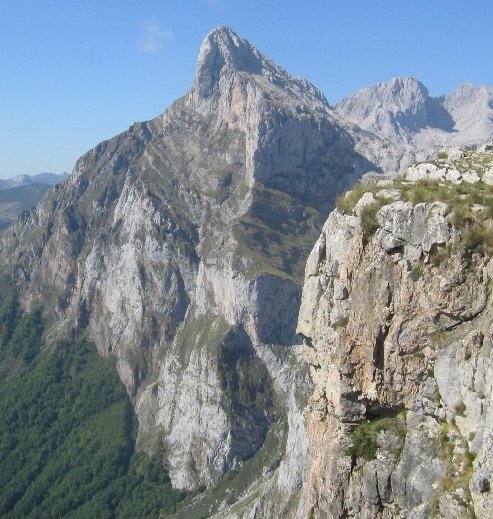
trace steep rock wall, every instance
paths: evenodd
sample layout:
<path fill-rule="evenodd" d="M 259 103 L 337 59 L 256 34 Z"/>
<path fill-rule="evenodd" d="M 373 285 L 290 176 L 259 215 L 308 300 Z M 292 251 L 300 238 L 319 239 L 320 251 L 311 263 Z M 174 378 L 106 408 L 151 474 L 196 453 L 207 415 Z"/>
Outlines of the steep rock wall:
<path fill-rule="evenodd" d="M 490 449 L 493 436 L 492 421 L 491 351 L 493 347 L 491 289 L 493 262 L 484 241 L 479 249 L 468 241 L 474 228 L 463 224 L 456 226 L 452 207 L 442 202 L 412 203 L 404 200 L 390 201 L 389 197 L 400 198 L 399 189 L 387 184 L 363 195 L 351 212 L 332 211 L 307 262 L 298 329 L 305 337 L 305 351 L 315 388 L 306 413 L 310 455 L 313 459 L 304 489 L 307 517 L 353 518 L 434 517 L 491 517 L 493 500 L 489 487 L 492 474 Z M 380 202 L 372 211 L 367 211 L 380 197 Z M 436 184 L 438 189 L 445 189 L 448 183 Z M 409 182 L 398 187 L 409 190 Z"/>

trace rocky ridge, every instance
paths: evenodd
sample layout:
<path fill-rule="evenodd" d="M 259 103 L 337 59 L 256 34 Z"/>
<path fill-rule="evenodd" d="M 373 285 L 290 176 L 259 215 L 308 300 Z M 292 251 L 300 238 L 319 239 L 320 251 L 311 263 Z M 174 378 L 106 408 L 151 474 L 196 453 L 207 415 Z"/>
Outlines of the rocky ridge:
<path fill-rule="evenodd" d="M 58 174 L 45 172 L 34 175 L 17 175 L 17 176 L 5 179 L 0 179 L 0 190 L 14 188 L 34 184 L 42 184 L 52 186 L 57 184 L 66 179 L 68 175 L 66 173 Z"/>
<path fill-rule="evenodd" d="M 490 288 L 493 272 L 493 244 L 491 175 L 493 155 L 486 147 L 483 152 L 443 151 L 435 162 L 409 167 L 404 179 L 360 186 L 342 198 L 324 225 L 324 229 L 307 262 L 298 329 L 305 337 L 305 349 L 315 387 L 306 415 L 310 452 L 313 458 L 305 490 L 306 517 L 396 517 L 490 517 L 493 505 L 489 488 L 493 468 L 489 451 L 492 440 L 491 329 L 492 310 Z"/>

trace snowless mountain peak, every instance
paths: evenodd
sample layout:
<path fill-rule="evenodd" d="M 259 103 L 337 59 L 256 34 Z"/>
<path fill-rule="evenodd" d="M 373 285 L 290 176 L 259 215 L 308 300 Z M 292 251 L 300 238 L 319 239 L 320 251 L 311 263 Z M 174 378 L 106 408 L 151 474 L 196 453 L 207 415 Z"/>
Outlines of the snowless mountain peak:
<path fill-rule="evenodd" d="M 420 148 L 428 147 L 432 141 L 436 146 L 478 144 L 485 141 L 491 133 L 493 118 L 493 88 L 486 86 L 477 87 L 469 83 L 465 83 L 447 96 L 431 97 L 426 87 L 414 77 L 397 77 L 385 82 L 364 88 L 338 103 L 336 110 L 340 115 L 363 128 L 389 140 L 414 145 Z"/>
<path fill-rule="evenodd" d="M 220 95 L 223 85 L 230 83 L 231 78 L 239 74 L 246 74 L 260 77 L 272 84 L 289 91 L 296 90 L 297 94 L 302 93 L 309 95 L 328 106 L 325 96 L 307 80 L 292 76 L 282 67 L 277 65 L 245 39 L 240 37 L 230 28 L 226 26 L 221 26 L 210 32 L 204 39 L 199 52 L 193 89 L 200 99 L 204 99 Z"/>

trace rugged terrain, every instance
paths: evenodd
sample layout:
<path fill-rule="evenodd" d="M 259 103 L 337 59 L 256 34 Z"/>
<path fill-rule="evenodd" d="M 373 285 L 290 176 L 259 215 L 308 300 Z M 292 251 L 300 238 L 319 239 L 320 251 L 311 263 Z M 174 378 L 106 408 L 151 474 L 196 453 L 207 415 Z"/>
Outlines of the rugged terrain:
<path fill-rule="evenodd" d="M 308 259 L 298 329 L 305 337 L 305 348 L 315 389 L 306 414 L 310 452 L 313 458 L 306 487 L 306 514 L 315 517 L 401 517 L 486 518 L 492 516 L 493 500 L 490 492 L 492 427 L 491 298 L 493 239 L 493 153 L 489 152 L 463 152 L 452 150 L 440 153 L 439 160 L 410 167 L 403 179 L 359 186 L 339 200 Z"/>
<path fill-rule="evenodd" d="M 400 151 L 402 158 L 398 172 L 415 160 L 424 160 L 432 156 L 443 147 L 452 146 L 464 147 L 481 145 L 487 142 L 493 142 L 493 88 L 485 85 L 477 87 L 470 84 L 463 84 L 450 94 L 438 97 L 431 97 L 426 87 L 414 77 L 397 77 L 385 82 L 364 88 L 338 103 L 334 109 L 341 117 L 390 142 Z"/>
<path fill-rule="evenodd" d="M 102 356 L 113 356 L 138 418 L 137 448 L 150 453 L 162 453 L 174 488 L 193 491 L 174 517 L 249 518 L 377 515 L 383 510 L 428 510 L 432 501 L 423 489 L 409 492 L 395 484 L 382 499 L 381 489 L 368 483 L 381 455 L 373 440 L 372 460 L 364 463 L 356 445 L 350 455 L 352 429 L 365 417 L 389 420 L 387 473 L 403 478 L 418 467 L 413 459 L 399 471 L 396 450 L 418 448 L 402 432 L 423 392 L 436 404 L 436 428 L 449 423 L 445 436 L 450 460 L 439 462 L 430 478 L 465 473 L 485 456 L 461 441 L 471 426 L 445 420 L 449 404 L 435 396 L 440 393 L 439 354 L 430 337 L 458 337 L 476 318 L 465 306 L 483 302 L 489 271 L 484 256 L 453 249 L 436 267 L 429 255 L 440 256 L 447 243 L 460 243 L 464 233 L 451 222 L 446 204 L 460 192 L 439 203 L 432 199 L 416 205 L 405 183 L 380 195 L 374 184 L 365 184 L 363 201 L 332 213 L 309 261 L 298 330 L 308 339 L 305 348 L 296 332 L 306 258 L 338 196 L 367 172 L 396 174 L 420 155 L 430 157 L 430 148 L 362 124 L 329 105 L 321 92 L 304 79 L 294 78 L 225 26 L 209 33 L 201 46 L 192 89 L 155 120 L 132 125 L 126 132 L 103 142 L 80 158 L 68 180 L 47 193 L 34 211 L 24 214 L 1 235 L 3 269 L 14 275 L 26 310 L 42 306 L 48 323 L 46 341 L 62 336 L 93 339 Z M 471 181 L 487 187 L 486 163 L 474 173 L 468 157 L 455 150 L 454 164 L 438 163 L 410 169 L 408 183 L 427 175 L 457 187 Z M 438 268 L 451 294 L 432 303 L 426 288 L 439 282 Z M 392 110 L 414 110 L 413 93 Z M 455 499 L 459 486 L 468 497 L 465 483 L 440 494 Z M 457 458 L 462 451 L 470 463 L 462 468 Z M 362 480 L 375 494 L 362 495 Z M 427 376 L 430 366 L 433 359 L 437 377 Z M 303 413 L 307 399 L 313 392 L 305 419 Z M 311 379 L 302 349 L 307 350 Z M 485 328 L 480 343 L 489 344 Z M 383 236 L 376 228 L 390 226 Z M 422 464 L 429 470 L 430 453 Z M 451 111 L 447 120 L 457 126 Z M 398 348 L 390 339 L 399 336 Z"/>
<path fill-rule="evenodd" d="M 63 181 L 68 176 L 66 173 L 60 174 L 48 173 L 46 172 L 33 175 L 19 175 L 5 179 L 0 179 L 0 190 L 7 189 L 35 184 L 41 184 L 51 186 L 53 186 Z"/>

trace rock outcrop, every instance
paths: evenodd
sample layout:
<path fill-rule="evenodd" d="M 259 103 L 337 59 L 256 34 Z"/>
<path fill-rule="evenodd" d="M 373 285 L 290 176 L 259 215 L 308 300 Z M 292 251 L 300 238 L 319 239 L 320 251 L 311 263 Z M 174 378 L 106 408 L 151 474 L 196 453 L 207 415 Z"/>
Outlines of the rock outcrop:
<path fill-rule="evenodd" d="M 350 517 L 444 517 L 491 517 L 493 501 L 489 488 L 493 468 L 489 451 L 493 437 L 491 375 L 493 338 L 490 325 L 493 313 L 490 291 L 493 273 L 491 215 L 487 207 L 492 194 L 478 183 L 461 192 L 460 185 L 435 174 L 441 167 L 428 168 L 428 179 L 361 186 L 347 195 L 330 215 L 307 263 L 298 329 L 305 337 L 305 350 L 315 388 L 307 410 L 308 447 L 313 459 L 305 488 L 306 516 L 335 518 Z M 483 164 L 485 171 L 493 162 L 491 154 L 466 153 L 463 158 Z M 477 204 L 480 192 L 486 205 Z M 462 166 L 456 162 L 448 164 L 457 170 Z"/>

